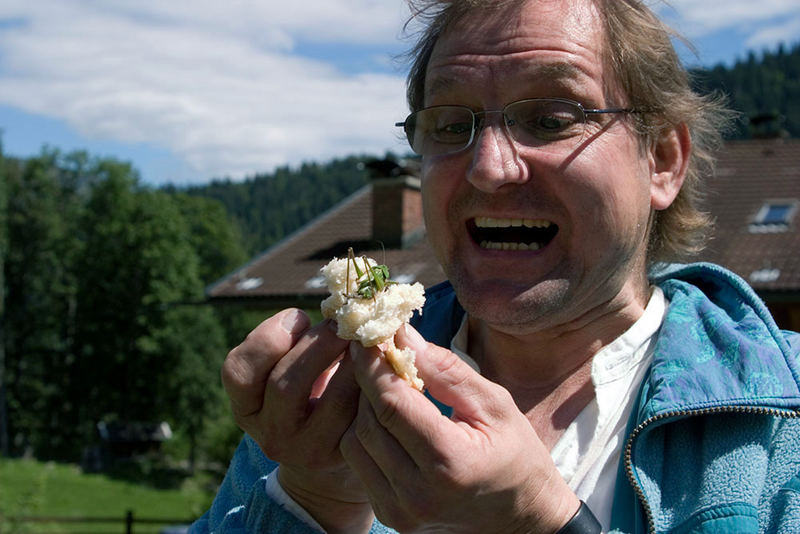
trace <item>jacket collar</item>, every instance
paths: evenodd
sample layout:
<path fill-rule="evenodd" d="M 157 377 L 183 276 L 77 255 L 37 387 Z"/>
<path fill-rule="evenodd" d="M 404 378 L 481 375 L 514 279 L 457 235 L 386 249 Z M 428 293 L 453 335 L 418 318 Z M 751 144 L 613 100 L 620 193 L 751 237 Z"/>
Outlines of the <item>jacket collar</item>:
<path fill-rule="evenodd" d="M 643 405 L 640 420 L 674 411 L 698 410 L 722 406 L 759 406 L 795 410 L 800 406 L 800 371 L 797 358 L 784 333 L 779 330 L 762 301 L 744 281 L 732 272 L 713 264 L 699 263 L 667 267 L 653 277 L 653 281 L 663 289 L 670 305 L 656 343 L 653 365 L 649 378 L 642 387 L 648 402 Z"/>

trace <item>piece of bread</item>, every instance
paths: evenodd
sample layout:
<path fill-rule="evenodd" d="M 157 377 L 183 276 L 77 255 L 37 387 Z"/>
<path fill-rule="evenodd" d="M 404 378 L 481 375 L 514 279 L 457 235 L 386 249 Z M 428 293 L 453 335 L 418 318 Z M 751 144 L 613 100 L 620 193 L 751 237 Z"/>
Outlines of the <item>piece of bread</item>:
<path fill-rule="evenodd" d="M 423 286 L 418 283 L 410 284 L 394 283 L 388 279 L 388 268 L 367 257 L 354 257 L 352 250 L 347 258 L 333 258 L 321 271 L 331 295 L 321 302 L 321 311 L 325 318 L 336 320 L 338 325 L 337 335 L 343 339 L 356 340 L 366 347 L 381 345 L 382 353 L 397 375 L 422 392 L 424 384 L 417 374 L 414 351 L 407 349 L 398 349 L 394 344 L 394 335 L 401 326 L 409 321 L 415 310 L 421 310 L 425 300 Z"/>

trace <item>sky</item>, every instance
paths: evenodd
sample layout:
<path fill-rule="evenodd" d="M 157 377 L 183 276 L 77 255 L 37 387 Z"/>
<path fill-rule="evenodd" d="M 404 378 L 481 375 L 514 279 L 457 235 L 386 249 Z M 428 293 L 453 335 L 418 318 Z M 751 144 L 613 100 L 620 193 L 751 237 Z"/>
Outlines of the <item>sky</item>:
<path fill-rule="evenodd" d="M 66 152 L 86 149 L 91 155 L 130 161 L 146 184 L 197 184 L 224 178 L 239 180 L 283 166 L 295 167 L 304 162 L 323 162 L 353 154 L 381 156 L 387 152 L 406 153 L 406 146 L 394 124 L 408 114 L 404 96 L 405 64 L 397 58 L 412 44 L 402 28 L 410 12 L 401 0 L 4 0 L 0 4 L 0 127 L 4 154 L 19 157 L 34 156 L 46 146 Z M 751 52 L 775 51 L 780 42 L 788 47 L 800 42 L 800 0 L 670 0 L 668 6 L 651 1 L 659 13 L 694 44 L 698 55 L 680 50 L 690 66 L 731 65 Z"/>

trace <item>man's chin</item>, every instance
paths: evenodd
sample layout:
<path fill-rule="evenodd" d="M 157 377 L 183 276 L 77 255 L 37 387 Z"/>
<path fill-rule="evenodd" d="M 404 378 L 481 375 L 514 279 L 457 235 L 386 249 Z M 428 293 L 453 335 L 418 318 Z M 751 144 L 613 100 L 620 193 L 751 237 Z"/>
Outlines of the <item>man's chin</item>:
<path fill-rule="evenodd" d="M 548 322 L 560 310 L 564 309 L 567 284 L 564 280 L 548 280 L 532 286 L 503 280 L 495 280 L 478 283 L 459 281 L 452 282 L 460 303 L 470 316 L 490 324 L 503 325 L 507 327 L 533 327 Z"/>

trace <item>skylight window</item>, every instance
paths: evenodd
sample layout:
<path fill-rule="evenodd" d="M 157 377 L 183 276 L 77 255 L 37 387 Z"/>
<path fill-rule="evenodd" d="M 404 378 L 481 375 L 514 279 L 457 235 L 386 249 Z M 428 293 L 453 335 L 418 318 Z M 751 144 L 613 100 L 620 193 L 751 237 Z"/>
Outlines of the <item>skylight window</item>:
<path fill-rule="evenodd" d="M 255 289 L 259 287 L 263 284 L 263 279 L 259 277 L 251 277 L 240 281 L 236 285 L 236 289 L 246 291 Z"/>
<path fill-rule="evenodd" d="M 760 269 L 762 270 L 753 271 L 750 275 L 750 282 L 773 282 L 779 279 L 781 272 L 779 269 Z"/>
<path fill-rule="evenodd" d="M 779 232 L 787 231 L 792 220 L 797 210 L 798 204 L 798 200 L 789 200 L 771 201 L 767 202 L 763 205 L 750 225 L 750 231 L 756 233 Z"/>
<path fill-rule="evenodd" d="M 324 288 L 326 287 L 326 280 L 324 276 L 320 274 L 318 274 L 306 281 L 304 285 L 307 288 L 313 289 Z"/>
<path fill-rule="evenodd" d="M 794 206 L 787 204 L 775 204 L 768 206 L 765 214 L 760 222 L 763 224 L 787 224 L 789 216 Z"/>

